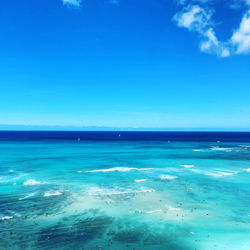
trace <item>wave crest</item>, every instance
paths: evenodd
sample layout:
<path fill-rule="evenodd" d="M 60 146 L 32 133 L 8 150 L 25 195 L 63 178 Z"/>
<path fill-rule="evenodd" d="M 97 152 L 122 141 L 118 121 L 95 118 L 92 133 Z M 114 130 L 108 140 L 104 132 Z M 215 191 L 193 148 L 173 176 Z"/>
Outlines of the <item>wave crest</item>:
<path fill-rule="evenodd" d="M 35 179 L 30 179 L 28 180 L 22 184 L 26 185 L 36 185 L 40 184 L 40 181 L 36 181 Z"/>
<path fill-rule="evenodd" d="M 44 193 L 44 197 L 57 196 L 64 194 L 63 193 L 59 191 L 48 191 Z"/>
<path fill-rule="evenodd" d="M 177 176 L 165 175 L 160 175 L 159 179 L 160 178 L 162 180 L 172 180 L 178 178 Z"/>
<path fill-rule="evenodd" d="M 78 171 L 78 173 L 92 173 L 105 172 L 103 173 L 108 172 L 127 172 L 133 170 L 142 171 L 151 170 L 154 168 L 137 168 L 121 167 L 113 167 L 115 168 L 102 169 L 92 170 L 82 171 Z"/>

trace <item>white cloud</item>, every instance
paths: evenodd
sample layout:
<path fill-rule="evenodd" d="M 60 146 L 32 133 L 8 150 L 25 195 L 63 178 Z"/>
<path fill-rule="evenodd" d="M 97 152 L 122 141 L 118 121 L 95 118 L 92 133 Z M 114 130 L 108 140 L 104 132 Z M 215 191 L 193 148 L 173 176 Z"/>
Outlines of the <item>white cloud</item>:
<path fill-rule="evenodd" d="M 200 32 L 205 28 L 210 25 L 211 15 L 212 17 L 212 11 L 208 10 L 206 10 L 197 5 L 189 5 L 189 6 L 185 8 L 174 16 L 174 20 L 176 21 L 178 26 L 186 28 L 191 31 L 198 31 Z"/>
<path fill-rule="evenodd" d="M 198 33 L 201 39 L 201 43 L 200 48 L 202 52 L 211 53 L 215 54 L 220 57 L 226 57 L 230 55 L 230 51 L 225 44 L 219 41 L 216 36 L 213 27 L 213 23 L 211 19 L 213 11 L 209 9 L 204 9 L 197 5 L 190 5 L 174 16 L 174 19 L 179 27 L 187 28 L 190 32 L 191 31 Z"/>
<path fill-rule="evenodd" d="M 235 10 L 237 10 L 241 9 L 241 8 L 246 6 L 250 6 L 250 0 L 230 0 L 232 1 L 228 1 L 227 4 L 229 7 Z"/>
<path fill-rule="evenodd" d="M 62 0 L 63 4 L 65 5 L 69 5 L 77 7 L 80 7 L 81 1 L 82 0 Z"/>
<path fill-rule="evenodd" d="M 203 35 L 206 40 L 202 41 L 201 46 L 201 51 L 215 54 L 220 57 L 227 57 L 230 55 L 230 51 L 225 44 L 219 41 L 218 40 L 212 28 L 209 28 Z"/>
<path fill-rule="evenodd" d="M 188 2 L 191 3 L 195 3 L 204 4 L 208 2 L 212 2 L 214 0 L 175 0 L 177 3 L 181 5 L 188 4 Z"/>
<path fill-rule="evenodd" d="M 227 57 L 234 54 L 243 54 L 250 53 L 250 10 L 244 15 L 241 21 L 239 28 L 234 31 L 230 39 L 226 41 L 220 41 L 217 36 L 215 30 L 215 25 L 212 19 L 213 13 L 214 13 L 213 4 L 217 0 L 173 0 L 177 3 L 184 6 L 180 12 L 176 13 L 173 19 L 176 23 L 178 27 L 186 28 L 188 30 L 192 32 L 197 33 L 200 40 L 200 51 L 207 53 L 215 54 L 220 57 Z M 236 10 L 241 8 L 250 9 L 250 0 L 228 0 L 230 1 L 225 1 L 226 5 L 225 6 L 233 8 Z M 64 5 L 76 7 L 80 7 L 82 0 L 62 0 Z M 110 3 L 118 5 L 119 0 L 109 0 Z"/>
<path fill-rule="evenodd" d="M 233 34 L 231 40 L 233 46 L 234 46 L 236 54 L 241 54 L 250 53 L 250 9 L 243 17 L 239 27 Z"/>
<path fill-rule="evenodd" d="M 174 19 L 179 27 L 183 27 L 188 29 L 191 31 L 201 31 L 206 27 L 209 25 L 212 13 L 211 11 L 207 11 L 199 6 L 197 5 L 190 5 L 182 10 L 181 12 L 177 13 L 174 17 Z"/>
<path fill-rule="evenodd" d="M 227 48 L 223 48 L 220 55 L 222 57 L 226 57 L 230 56 L 230 50 Z"/>

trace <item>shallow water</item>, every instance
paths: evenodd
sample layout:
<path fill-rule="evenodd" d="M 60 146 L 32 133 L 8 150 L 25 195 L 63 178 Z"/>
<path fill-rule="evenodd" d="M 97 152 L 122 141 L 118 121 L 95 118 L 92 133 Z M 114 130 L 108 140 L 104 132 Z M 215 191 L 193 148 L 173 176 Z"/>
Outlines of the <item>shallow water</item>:
<path fill-rule="evenodd" d="M 17 140 L 1 138 L 0 145 L 0 249 L 149 249 L 250 249 L 250 143 L 243 140 L 229 139 L 219 142 L 212 139 L 169 141 L 165 136 L 161 141 L 158 134 L 157 140 L 108 140 L 79 140 L 75 139 L 60 140 L 51 138 L 45 140 L 41 138 Z"/>

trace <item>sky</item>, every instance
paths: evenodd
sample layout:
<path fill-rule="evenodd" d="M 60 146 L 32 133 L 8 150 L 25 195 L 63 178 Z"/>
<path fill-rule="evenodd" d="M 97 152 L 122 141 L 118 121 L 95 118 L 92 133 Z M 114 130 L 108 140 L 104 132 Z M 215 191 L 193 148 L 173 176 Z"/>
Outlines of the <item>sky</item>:
<path fill-rule="evenodd" d="M 13 0 L 0 3 L 0 129 L 21 126 L 57 127 L 106 128 L 136 129 L 211 130 L 239 130 L 250 131 L 250 0 L 84 0 Z"/>

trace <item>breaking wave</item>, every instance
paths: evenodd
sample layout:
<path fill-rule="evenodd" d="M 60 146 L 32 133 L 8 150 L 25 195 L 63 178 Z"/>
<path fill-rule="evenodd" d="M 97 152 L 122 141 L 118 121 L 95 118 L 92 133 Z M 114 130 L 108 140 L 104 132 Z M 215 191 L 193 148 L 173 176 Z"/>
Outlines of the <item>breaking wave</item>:
<path fill-rule="evenodd" d="M 48 191 L 44 193 L 44 197 L 57 196 L 64 194 L 63 193 L 59 191 Z"/>

